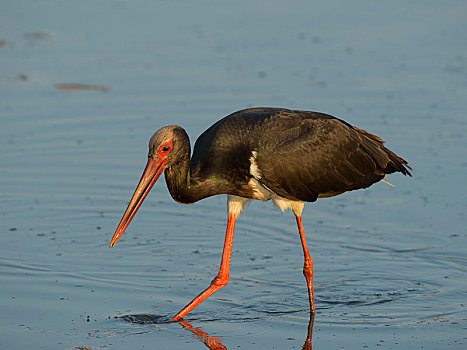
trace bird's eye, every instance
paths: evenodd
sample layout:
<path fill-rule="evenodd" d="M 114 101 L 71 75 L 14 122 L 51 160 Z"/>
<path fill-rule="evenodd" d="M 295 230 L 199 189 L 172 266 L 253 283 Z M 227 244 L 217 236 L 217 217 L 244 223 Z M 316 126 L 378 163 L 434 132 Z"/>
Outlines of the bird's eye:
<path fill-rule="evenodd" d="M 163 144 L 159 147 L 158 153 L 158 157 L 162 159 L 163 158 L 167 157 L 168 153 L 172 150 L 173 144 L 172 140 L 169 141 Z"/>

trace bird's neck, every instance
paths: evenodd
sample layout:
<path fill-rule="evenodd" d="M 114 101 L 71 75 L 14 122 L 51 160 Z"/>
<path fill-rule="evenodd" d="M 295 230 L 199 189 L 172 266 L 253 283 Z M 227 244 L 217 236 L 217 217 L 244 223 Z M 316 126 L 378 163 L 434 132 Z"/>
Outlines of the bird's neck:
<path fill-rule="evenodd" d="M 170 193 L 174 200 L 180 203 L 186 204 L 190 204 L 212 195 L 217 194 L 213 187 L 209 182 L 191 176 L 190 171 L 190 144 L 187 134 L 183 143 L 184 145 L 180 160 L 166 169 L 165 174 L 166 183 Z"/>

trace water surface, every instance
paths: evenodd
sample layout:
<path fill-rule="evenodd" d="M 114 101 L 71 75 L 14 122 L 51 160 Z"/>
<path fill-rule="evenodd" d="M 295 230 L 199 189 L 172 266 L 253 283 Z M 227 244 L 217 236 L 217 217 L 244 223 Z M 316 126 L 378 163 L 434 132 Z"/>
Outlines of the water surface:
<path fill-rule="evenodd" d="M 280 212 L 269 203 L 252 203 L 237 223 L 230 283 L 187 316 L 186 323 L 162 323 L 207 286 L 218 270 L 226 223 L 225 196 L 217 196 L 186 207 L 173 202 L 161 178 L 124 236 L 112 250 L 107 245 L 144 168 L 149 136 L 162 125 L 181 124 L 193 140 L 214 121 L 236 110 L 254 106 L 275 106 L 328 112 L 386 139 L 389 147 L 410 162 L 415 177 L 389 176 L 395 188 L 382 184 L 305 206 L 303 219 L 315 268 L 316 315 L 312 344 L 315 349 L 409 348 L 464 349 L 466 341 L 466 185 L 467 165 L 466 120 L 467 98 L 466 5 L 465 1 L 321 2 L 187 2 L 145 1 L 93 2 L 28 1 L 3 4 L 0 13 L 0 97 L 0 197 L 1 236 L 0 241 L 0 347 L 12 349 L 99 349 L 202 349 L 219 344 L 229 349 L 300 349 L 307 338 L 309 317 L 301 248 L 293 214 Z"/>

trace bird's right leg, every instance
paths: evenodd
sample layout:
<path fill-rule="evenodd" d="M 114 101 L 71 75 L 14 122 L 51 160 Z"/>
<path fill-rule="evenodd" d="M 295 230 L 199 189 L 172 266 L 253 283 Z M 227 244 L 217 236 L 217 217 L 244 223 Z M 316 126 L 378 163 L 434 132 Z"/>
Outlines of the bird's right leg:
<path fill-rule="evenodd" d="M 306 241 L 305 234 L 302 221 L 301 216 L 296 214 L 296 219 L 301 241 L 304 255 L 304 260 L 303 273 L 306 279 L 308 288 L 309 295 L 310 313 L 314 314 L 315 312 L 314 293 L 313 288 L 313 261 L 309 253 Z"/>
<path fill-rule="evenodd" d="M 236 213 L 230 213 L 228 219 L 228 220 L 222 258 L 220 268 L 218 274 L 212 281 L 209 287 L 197 296 L 176 315 L 169 321 L 179 321 L 202 302 L 227 284 L 229 280 L 230 263 L 235 225 L 236 218 L 238 214 Z"/>

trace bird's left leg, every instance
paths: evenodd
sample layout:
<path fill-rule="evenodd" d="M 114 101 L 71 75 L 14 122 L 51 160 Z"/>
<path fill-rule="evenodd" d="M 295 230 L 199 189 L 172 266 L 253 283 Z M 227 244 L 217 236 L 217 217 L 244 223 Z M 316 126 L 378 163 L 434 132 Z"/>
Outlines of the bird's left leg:
<path fill-rule="evenodd" d="M 229 278 L 230 264 L 234 231 L 237 213 L 229 213 L 228 222 L 227 226 L 223 252 L 220 269 L 216 277 L 212 281 L 209 287 L 196 297 L 175 316 L 169 321 L 178 321 L 188 314 L 191 311 L 206 299 L 223 287 L 228 284 Z"/>
<path fill-rule="evenodd" d="M 302 220 L 300 215 L 295 214 L 298 228 L 303 249 L 304 256 L 304 260 L 303 273 L 306 279 L 308 288 L 310 309 L 311 314 L 315 313 L 314 293 L 313 288 L 313 261 L 309 253 L 306 241 Z"/>

